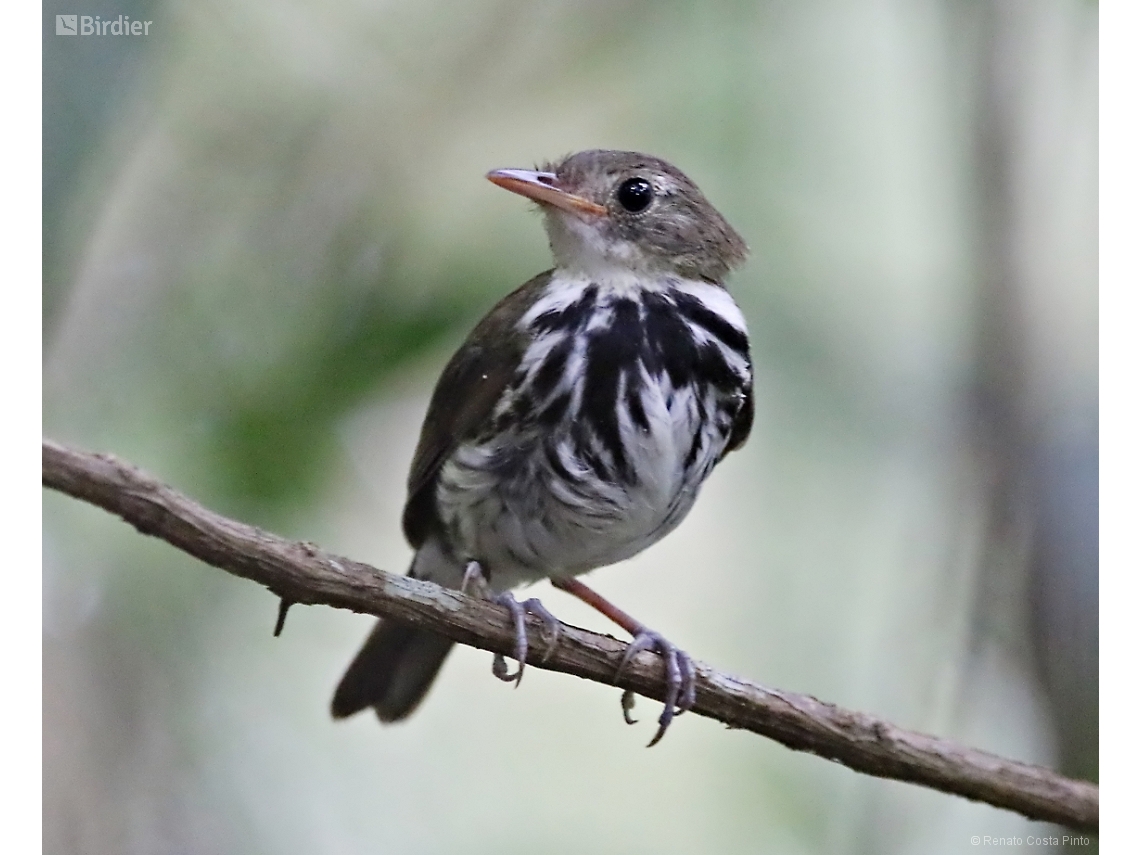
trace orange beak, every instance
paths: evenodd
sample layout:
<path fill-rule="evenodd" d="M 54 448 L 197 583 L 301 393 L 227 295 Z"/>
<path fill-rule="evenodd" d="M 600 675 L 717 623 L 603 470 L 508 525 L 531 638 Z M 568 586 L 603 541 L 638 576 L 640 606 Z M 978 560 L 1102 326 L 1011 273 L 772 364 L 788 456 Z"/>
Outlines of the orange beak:
<path fill-rule="evenodd" d="M 593 216 L 607 216 L 607 208 L 577 195 L 566 192 L 556 186 L 556 177 L 554 173 L 517 169 L 498 169 L 487 173 L 488 180 L 500 187 L 523 196 L 541 204 L 553 206 L 571 213 Z"/>

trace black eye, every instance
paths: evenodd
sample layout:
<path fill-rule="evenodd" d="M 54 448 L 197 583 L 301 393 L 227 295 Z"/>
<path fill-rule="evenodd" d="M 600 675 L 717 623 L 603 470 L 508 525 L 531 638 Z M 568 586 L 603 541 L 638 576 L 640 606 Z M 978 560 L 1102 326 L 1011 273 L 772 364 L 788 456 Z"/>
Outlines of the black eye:
<path fill-rule="evenodd" d="M 651 184 L 643 178 L 630 178 L 621 183 L 617 191 L 617 199 L 623 208 L 634 213 L 644 210 L 651 202 L 653 198 L 653 189 Z"/>

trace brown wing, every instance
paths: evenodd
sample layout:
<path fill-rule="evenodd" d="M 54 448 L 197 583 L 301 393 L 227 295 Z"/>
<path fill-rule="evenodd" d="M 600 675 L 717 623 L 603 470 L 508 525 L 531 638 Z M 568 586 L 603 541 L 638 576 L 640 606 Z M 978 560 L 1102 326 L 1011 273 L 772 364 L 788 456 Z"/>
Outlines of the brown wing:
<path fill-rule="evenodd" d="M 526 346 L 515 325 L 550 280 L 552 270 L 535 277 L 500 301 L 476 326 L 445 367 L 432 395 L 408 477 L 408 498 L 403 515 L 403 530 L 410 544 L 418 549 L 431 531 L 440 524 L 435 494 L 440 468 L 459 444 L 476 435 L 486 422 L 521 361 Z"/>

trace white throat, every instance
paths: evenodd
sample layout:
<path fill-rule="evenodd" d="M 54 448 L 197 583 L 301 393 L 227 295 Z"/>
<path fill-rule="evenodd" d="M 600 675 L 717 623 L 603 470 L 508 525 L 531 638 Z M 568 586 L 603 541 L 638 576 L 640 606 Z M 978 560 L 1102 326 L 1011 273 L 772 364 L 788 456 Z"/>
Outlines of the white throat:
<path fill-rule="evenodd" d="M 659 261 L 646 253 L 633 242 L 605 235 L 597 222 L 548 207 L 544 208 L 546 231 L 557 268 L 570 273 L 608 280 L 619 280 L 634 276 L 660 277 L 670 273 Z"/>

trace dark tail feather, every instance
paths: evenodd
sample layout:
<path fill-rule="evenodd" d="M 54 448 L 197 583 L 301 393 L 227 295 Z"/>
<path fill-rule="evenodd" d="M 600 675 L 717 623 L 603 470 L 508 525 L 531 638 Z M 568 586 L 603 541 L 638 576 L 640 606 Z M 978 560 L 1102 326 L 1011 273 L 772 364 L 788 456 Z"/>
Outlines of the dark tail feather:
<path fill-rule="evenodd" d="M 388 620 L 380 619 L 343 676 L 335 692 L 331 706 L 332 716 L 337 719 L 350 716 L 368 707 L 373 707 L 382 723 L 399 721 L 412 713 L 425 696 L 454 642 L 433 633 Z"/>

